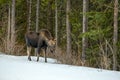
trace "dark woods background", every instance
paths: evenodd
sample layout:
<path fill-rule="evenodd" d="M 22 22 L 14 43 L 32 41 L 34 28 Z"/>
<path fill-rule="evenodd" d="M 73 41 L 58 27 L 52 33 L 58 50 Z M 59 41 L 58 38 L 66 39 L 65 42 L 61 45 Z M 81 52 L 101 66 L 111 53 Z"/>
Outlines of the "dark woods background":
<path fill-rule="evenodd" d="M 21 55 L 26 55 L 26 49 L 24 35 L 29 28 L 34 31 L 38 31 L 43 28 L 44 28 L 48 29 L 57 40 L 57 45 L 56 43 L 57 48 L 55 56 L 52 56 L 52 54 L 48 54 L 49 57 L 53 57 L 64 63 L 76 65 L 80 65 L 94 67 L 108 69 L 120 70 L 120 19 L 120 15 L 119 17 L 120 11 L 120 1 L 118 0 L 0 0 L 0 50 L 1 52 L 5 52 L 6 54 Z M 34 51 L 32 51 L 33 56 L 34 55 Z"/>

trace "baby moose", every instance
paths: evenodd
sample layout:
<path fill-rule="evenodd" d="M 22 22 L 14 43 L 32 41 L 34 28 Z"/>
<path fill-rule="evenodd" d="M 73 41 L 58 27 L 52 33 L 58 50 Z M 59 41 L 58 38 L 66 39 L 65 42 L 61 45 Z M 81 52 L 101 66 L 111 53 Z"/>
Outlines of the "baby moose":
<path fill-rule="evenodd" d="M 42 48 L 44 50 L 45 62 L 47 62 L 46 53 L 47 48 L 49 48 L 52 53 L 55 51 L 56 40 L 54 39 L 53 38 L 50 32 L 46 29 L 42 29 L 37 33 L 38 32 L 29 31 L 25 34 L 25 38 L 27 47 L 27 50 L 28 60 L 31 61 L 31 52 L 30 54 L 31 50 L 31 47 L 36 48 L 37 48 L 37 61 L 39 61 L 39 55 L 40 53 Z"/>

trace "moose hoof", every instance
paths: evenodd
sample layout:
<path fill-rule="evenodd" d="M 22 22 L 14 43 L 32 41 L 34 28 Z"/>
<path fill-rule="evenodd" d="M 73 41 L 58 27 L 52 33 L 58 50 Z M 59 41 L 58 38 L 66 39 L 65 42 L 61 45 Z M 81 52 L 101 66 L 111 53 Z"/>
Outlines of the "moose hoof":
<path fill-rule="evenodd" d="M 37 63 L 39 60 L 40 59 L 37 59 Z"/>
<path fill-rule="evenodd" d="M 28 58 L 29 61 L 31 61 L 31 58 Z"/>
<path fill-rule="evenodd" d="M 45 60 L 45 63 L 47 63 L 47 60 Z"/>

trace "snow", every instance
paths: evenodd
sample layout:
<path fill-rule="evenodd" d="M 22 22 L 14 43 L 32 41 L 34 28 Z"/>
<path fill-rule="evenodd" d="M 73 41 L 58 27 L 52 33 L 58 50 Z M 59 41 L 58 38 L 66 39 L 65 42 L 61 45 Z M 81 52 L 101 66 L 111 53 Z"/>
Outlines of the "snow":
<path fill-rule="evenodd" d="M 48 62 L 49 63 L 46 63 L 44 62 L 44 58 L 40 57 L 40 61 L 38 62 L 36 62 L 36 57 L 32 57 L 32 61 L 28 61 L 27 58 L 27 56 L 15 56 L 0 54 L 0 80 L 120 80 L 120 72 L 118 71 L 114 71 L 99 69 L 92 68 L 86 67 L 76 66 L 61 64 L 57 64 L 57 61 L 54 59 L 47 58 Z"/>

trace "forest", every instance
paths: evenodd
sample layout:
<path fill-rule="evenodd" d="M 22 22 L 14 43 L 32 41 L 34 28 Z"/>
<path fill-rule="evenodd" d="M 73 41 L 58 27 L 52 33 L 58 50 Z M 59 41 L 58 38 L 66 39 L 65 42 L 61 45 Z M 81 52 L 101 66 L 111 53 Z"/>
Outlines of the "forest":
<path fill-rule="evenodd" d="M 120 26 L 120 15 L 119 17 L 120 11 L 120 0 L 0 0 L 0 52 L 3 52 L 10 55 L 27 55 L 26 51 L 25 36 L 24 36 L 27 31 L 30 30 L 34 31 L 39 32 L 40 29 L 48 29 L 51 33 L 56 39 L 56 52 L 53 57 L 53 54 L 48 54 L 48 57 L 52 57 L 57 59 L 59 61 L 64 64 L 76 65 L 81 66 L 86 66 L 98 68 L 111 70 L 115 70 L 119 71 L 120 69 Z M 32 51 L 32 55 L 34 55 L 34 48 Z M 41 56 L 43 56 L 42 53 Z"/>

